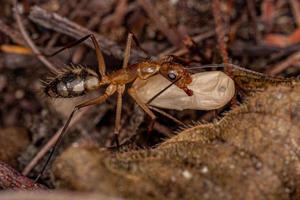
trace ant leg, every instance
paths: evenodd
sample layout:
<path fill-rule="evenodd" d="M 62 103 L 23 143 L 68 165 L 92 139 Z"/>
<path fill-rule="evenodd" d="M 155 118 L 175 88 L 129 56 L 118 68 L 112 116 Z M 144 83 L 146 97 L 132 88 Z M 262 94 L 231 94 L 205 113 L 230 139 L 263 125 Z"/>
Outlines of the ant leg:
<path fill-rule="evenodd" d="M 117 148 L 119 148 L 119 138 L 118 138 L 121 127 L 121 118 L 122 102 L 122 97 L 125 90 L 125 85 L 119 85 L 117 89 L 117 102 L 116 113 L 115 124 L 114 135 Z"/>
<path fill-rule="evenodd" d="M 174 121 L 174 122 L 179 124 L 183 126 L 185 126 L 187 125 L 177 119 L 166 112 L 162 110 L 157 108 L 158 107 L 151 106 L 150 103 L 163 92 L 166 90 L 176 82 L 177 81 L 173 82 L 168 86 L 166 87 L 155 95 L 146 103 L 147 107 L 151 109 L 156 111 L 157 112 Z M 146 84 L 146 81 L 142 80 L 142 82 L 138 82 L 139 79 L 137 79 L 133 84 L 133 86 L 135 90 L 139 89 Z M 178 78 L 177 80 L 179 80 Z"/>
<path fill-rule="evenodd" d="M 147 55 L 150 55 L 149 54 L 149 52 L 143 48 L 141 46 L 137 38 L 133 32 L 129 31 L 132 35 L 133 39 L 133 40 L 138 48 L 142 51 Z M 150 57 L 148 56 L 149 58 L 150 60 Z"/>
<path fill-rule="evenodd" d="M 147 104 L 144 103 L 139 97 L 137 93 L 135 88 L 130 88 L 129 87 L 128 92 L 130 95 L 143 110 L 150 116 L 151 120 L 151 122 L 148 128 L 148 132 L 151 132 L 153 128 L 155 121 L 156 117 L 154 113 L 148 108 Z"/>
<path fill-rule="evenodd" d="M 104 77 L 106 76 L 106 66 L 105 62 L 104 57 L 101 51 L 98 43 L 94 35 L 92 33 L 90 36 L 94 45 L 96 53 L 96 55 L 98 63 L 98 69 L 101 76 Z"/>
<path fill-rule="evenodd" d="M 81 43 L 91 37 L 91 39 L 95 48 L 97 60 L 98 62 L 98 69 L 101 76 L 105 76 L 106 66 L 105 62 L 104 57 L 101 51 L 98 43 L 94 35 L 92 34 L 90 34 L 83 37 L 76 41 L 66 45 L 66 46 L 62 48 L 51 54 L 44 54 L 45 56 L 50 57 L 51 57 L 65 50 L 66 49 L 70 48 L 76 45 Z"/>
<path fill-rule="evenodd" d="M 176 123 L 183 126 L 186 126 L 186 124 L 180 121 L 176 118 L 164 111 L 156 107 L 149 105 L 148 106 L 150 109 L 155 111 L 161 114 L 170 119 Z"/>
<path fill-rule="evenodd" d="M 98 97 L 84 102 L 74 107 L 73 111 L 72 111 L 62 129 L 59 136 L 55 143 L 53 147 L 50 151 L 50 153 L 42 169 L 39 174 L 35 180 L 36 183 L 43 174 L 46 169 L 46 168 L 53 156 L 57 148 L 61 142 L 63 137 L 64 136 L 69 125 L 75 113 L 82 108 L 88 106 L 100 104 L 107 100 L 107 98 L 114 94 L 116 90 L 116 86 L 115 85 L 112 85 L 108 86 L 104 94 L 103 95 Z"/>
<path fill-rule="evenodd" d="M 132 33 L 129 33 L 127 39 L 126 48 L 124 54 L 123 67 L 121 68 L 126 68 L 128 64 L 129 60 L 131 47 L 132 43 L 132 39 L 133 35 Z"/>

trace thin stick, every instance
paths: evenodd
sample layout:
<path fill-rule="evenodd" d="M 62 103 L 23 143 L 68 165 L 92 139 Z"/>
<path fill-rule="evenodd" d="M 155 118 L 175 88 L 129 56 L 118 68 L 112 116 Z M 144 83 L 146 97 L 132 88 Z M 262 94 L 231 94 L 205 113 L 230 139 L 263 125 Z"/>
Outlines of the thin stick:
<path fill-rule="evenodd" d="M 32 20 L 36 23 L 40 24 L 40 25 L 45 27 L 67 35 L 74 38 L 78 39 L 85 35 L 93 34 L 101 46 L 101 50 L 107 55 L 111 55 L 118 59 L 123 60 L 124 52 L 121 47 L 114 42 L 97 33 L 91 31 L 57 14 L 49 12 L 35 5 L 31 10 L 29 17 Z M 145 57 L 145 53 L 132 49 L 131 54 L 131 59 L 136 60 L 140 58 Z M 90 40 L 86 40 L 84 43 L 90 47 L 94 49 L 94 45 Z"/>
<path fill-rule="evenodd" d="M 300 52 L 297 52 L 291 55 L 285 60 L 276 65 L 271 68 L 268 68 L 270 69 L 266 71 L 267 74 L 273 76 L 277 75 L 288 68 L 290 66 L 296 63 L 300 60 Z"/>
<path fill-rule="evenodd" d="M 147 14 L 152 21 L 154 23 L 155 23 L 157 29 L 161 31 L 165 36 L 173 45 L 178 47 L 179 46 L 181 45 L 181 40 L 179 36 L 176 31 L 171 28 L 167 22 L 161 20 L 160 16 L 157 10 L 153 5 L 152 1 L 148 0 L 138 0 L 139 5 L 140 4 Z"/>
<path fill-rule="evenodd" d="M 119 0 L 113 15 L 112 24 L 113 27 L 116 27 L 121 26 L 126 14 L 128 7 L 128 5 L 127 0 Z"/>
<path fill-rule="evenodd" d="M 47 189 L 46 187 L 40 184 L 35 183 L 30 179 L 24 176 L 7 164 L 1 161 L 0 162 L 0 188 L 4 189 L 15 190 L 34 190 Z"/>
<path fill-rule="evenodd" d="M 178 48 L 174 46 L 162 52 L 157 56 L 160 58 L 171 54 L 177 56 L 181 56 L 189 52 L 189 50 L 185 48 L 176 49 Z M 198 44 L 201 41 L 211 37 L 215 35 L 215 30 L 209 30 L 209 31 L 202 33 L 199 34 L 199 35 L 192 37 L 193 41 L 197 42 Z M 175 53 L 172 53 L 173 52 Z"/>
<path fill-rule="evenodd" d="M 21 18 L 20 15 L 17 5 L 17 0 L 13 0 L 15 17 L 19 28 L 21 33 L 23 36 L 28 46 L 29 46 L 40 61 L 47 66 L 48 69 L 53 72 L 58 72 L 57 68 L 43 56 L 39 50 L 29 36 L 25 28 Z"/>
<path fill-rule="evenodd" d="M 298 27 L 300 27 L 300 4 L 299 0 L 291 0 L 289 1 L 292 11 L 293 14 Z"/>
<path fill-rule="evenodd" d="M 1 191 L 0 195 L 0 199 L 5 200 L 84 200 L 125 200 L 125 198 L 116 197 L 112 195 L 103 195 L 102 193 L 92 192 L 86 193 L 88 192 L 82 192 L 84 193 L 72 191 L 51 190 L 51 192 L 47 191 L 20 191 L 16 192 L 14 191 Z"/>
<path fill-rule="evenodd" d="M 164 125 L 157 122 L 156 121 L 153 127 L 153 128 L 161 133 L 165 136 L 169 138 L 173 136 L 174 136 L 174 134 L 171 129 Z"/>
<path fill-rule="evenodd" d="M 14 42 L 20 45 L 25 45 L 26 43 L 26 42 L 22 36 L 19 32 L 13 29 L 9 26 L 6 24 L 0 19 L 0 32 L 4 33 L 6 35 L 11 38 Z"/>
<path fill-rule="evenodd" d="M 223 27 L 223 23 L 224 23 L 221 16 L 222 15 L 221 10 L 220 0 L 213 0 L 212 3 L 212 10 L 214 18 L 215 23 L 215 27 L 218 43 L 218 47 L 224 63 L 226 64 L 229 63 L 229 58 L 227 50 L 227 46 L 225 40 L 225 31 Z M 231 76 L 231 68 L 226 66 L 225 69 L 226 73 L 230 76 Z"/>
<path fill-rule="evenodd" d="M 254 33 L 254 37 L 256 41 L 256 44 L 260 39 L 261 41 L 261 36 L 262 38 L 260 31 L 259 31 L 257 26 L 258 22 L 258 20 L 256 14 L 255 1 L 253 0 L 247 0 L 247 8 L 251 19 L 251 23 L 253 28 Z"/>

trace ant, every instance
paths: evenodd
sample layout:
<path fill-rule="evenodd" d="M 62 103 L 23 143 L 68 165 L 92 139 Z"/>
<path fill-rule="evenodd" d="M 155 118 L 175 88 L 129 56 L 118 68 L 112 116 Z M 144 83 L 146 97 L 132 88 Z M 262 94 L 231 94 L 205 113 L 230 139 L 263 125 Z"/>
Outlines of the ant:
<path fill-rule="evenodd" d="M 75 113 L 82 108 L 85 107 L 104 103 L 109 97 L 116 93 L 117 93 L 117 99 L 115 125 L 114 131 L 115 141 L 117 148 L 120 146 L 118 137 L 121 127 L 121 119 L 122 97 L 126 89 L 126 85 L 133 83 L 131 87 L 127 90 L 129 94 L 133 99 L 145 112 L 150 117 L 151 122 L 148 128 L 148 133 L 152 130 L 156 117 L 149 107 L 138 94 L 137 90 L 141 85 L 137 83 L 141 80 L 146 80 L 153 76 L 159 74 L 161 75 L 171 82 L 171 85 L 175 84 L 180 89 L 188 96 L 193 96 L 193 91 L 187 87 L 192 81 L 192 76 L 181 64 L 174 62 L 172 58 L 170 57 L 156 61 L 148 60 L 128 65 L 132 41 L 133 39 L 133 34 L 129 32 L 127 40 L 122 68 L 110 74 L 106 74 L 106 66 L 102 52 L 96 39 L 92 34 L 88 35 L 50 55 L 51 56 L 55 55 L 72 45 L 79 43 L 89 38 L 92 40 L 95 49 L 98 65 L 98 69 L 99 75 L 92 70 L 78 66 L 79 67 L 67 67 L 54 76 L 49 78 L 49 81 L 44 83 L 44 93 L 50 97 L 55 98 L 69 98 L 81 96 L 87 93 L 98 89 L 104 86 L 107 86 L 104 94 L 95 98 L 83 102 L 75 106 L 64 125 L 57 141 L 51 151 L 46 163 L 36 179 L 37 181 L 44 171 L 48 163 L 51 159 L 55 151 L 55 149 L 62 139 Z"/>

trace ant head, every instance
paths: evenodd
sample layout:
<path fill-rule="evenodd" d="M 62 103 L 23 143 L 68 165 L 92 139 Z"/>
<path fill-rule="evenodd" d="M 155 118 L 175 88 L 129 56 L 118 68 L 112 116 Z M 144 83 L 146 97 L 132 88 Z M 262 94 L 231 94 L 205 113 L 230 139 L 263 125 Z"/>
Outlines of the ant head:
<path fill-rule="evenodd" d="M 159 70 L 160 74 L 172 82 L 175 82 L 175 85 L 184 91 L 188 96 L 192 96 L 193 95 L 193 91 L 187 88 L 189 87 L 186 86 L 192 82 L 192 78 L 188 71 L 184 69 L 182 65 L 172 62 L 165 62 L 163 63 L 162 63 Z"/>

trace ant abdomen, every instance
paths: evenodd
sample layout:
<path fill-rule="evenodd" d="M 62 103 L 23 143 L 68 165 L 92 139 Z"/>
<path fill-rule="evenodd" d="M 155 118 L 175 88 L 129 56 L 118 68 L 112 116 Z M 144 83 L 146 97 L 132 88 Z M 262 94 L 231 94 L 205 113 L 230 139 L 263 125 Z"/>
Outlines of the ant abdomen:
<path fill-rule="evenodd" d="M 72 68 L 68 67 L 54 77 L 51 77 L 49 82 L 45 83 L 44 93 L 49 96 L 55 98 L 70 98 L 80 96 L 85 94 L 90 91 L 97 89 L 100 85 L 99 86 L 100 81 L 99 76 L 93 71 L 87 68 L 80 67 Z"/>

